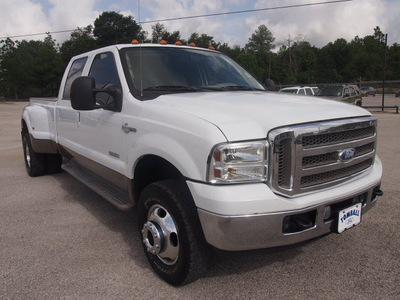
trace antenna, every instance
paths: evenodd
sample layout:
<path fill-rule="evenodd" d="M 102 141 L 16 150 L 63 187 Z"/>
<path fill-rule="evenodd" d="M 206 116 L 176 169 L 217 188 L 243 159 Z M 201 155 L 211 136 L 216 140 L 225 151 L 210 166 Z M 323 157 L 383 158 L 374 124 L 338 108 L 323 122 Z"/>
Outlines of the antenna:
<path fill-rule="evenodd" d="M 142 72 L 142 48 L 141 46 L 143 41 L 140 41 L 140 37 L 138 37 L 139 41 L 139 62 L 140 80 L 140 94 L 142 98 L 143 96 L 143 89 Z M 141 17 L 140 4 L 140 0 L 138 0 L 138 19 L 140 27 L 142 27 L 141 22 Z"/>

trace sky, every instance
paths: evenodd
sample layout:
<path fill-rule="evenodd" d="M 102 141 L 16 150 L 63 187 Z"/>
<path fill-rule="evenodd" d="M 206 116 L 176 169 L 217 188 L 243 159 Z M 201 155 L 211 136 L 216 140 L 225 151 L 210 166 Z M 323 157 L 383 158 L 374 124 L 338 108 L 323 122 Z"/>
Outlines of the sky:
<path fill-rule="evenodd" d="M 344 38 L 349 42 L 356 36 L 362 37 L 373 34 L 375 26 L 379 26 L 383 33 L 388 33 L 388 44 L 400 43 L 400 0 L 352 0 L 348 1 L 301 7 L 273 9 L 254 12 L 162 22 L 169 32 L 179 30 L 182 38 L 188 39 L 191 33 L 196 32 L 213 36 L 216 42 L 227 43 L 231 46 L 238 45 L 243 47 L 258 27 L 263 24 L 267 26 L 275 38 L 275 43 L 278 48 L 288 40 L 304 40 L 317 47 L 321 47 L 340 38 Z M 149 0 L 0 0 L 0 40 L 6 37 L 58 31 L 71 30 L 93 24 L 94 20 L 104 11 L 115 11 L 125 15 L 132 15 L 135 21 L 147 22 L 142 24 L 144 30 L 151 36 L 151 26 L 156 24 L 150 21 L 163 19 L 238 11 L 281 7 L 324 2 L 334 2 L 334 0 Z M 70 37 L 70 31 L 66 33 L 53 33 L 52 37 L 60 44 Z M 22 40 L 43 39 L 45 35 L 16 37 L 12 39 Z"/>

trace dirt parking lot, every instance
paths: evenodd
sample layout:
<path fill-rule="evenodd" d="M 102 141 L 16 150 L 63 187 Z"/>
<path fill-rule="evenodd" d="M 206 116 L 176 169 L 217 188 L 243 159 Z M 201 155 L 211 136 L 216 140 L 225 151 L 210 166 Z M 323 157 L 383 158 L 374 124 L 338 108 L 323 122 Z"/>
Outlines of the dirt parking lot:
<path fill-rule="evenodd" d="M 214 255 L 214 265 L 207 276 L 187 286 L 174 288 L 160 280 L 151 270 L 146 260 L 137 234 L 134 214 L 121 212 L 66 173 L 30 179 L 25 170 L 20 139 L 20 116 L 23 108 L 27 103 L 8 103 L 0 103 L 0 299 L 400 299 L 400 289 L 400 114 L 395 114 L 393 109 L 383 112 L 376 108 L 372 111 L 378 119 L 378 153 L 384 164 L 384 175 L 382 188 L 385 193 L 379 200 L 374 209 L 364 216 L 360 225 L 340 235 L 333 234 L 297 245 L 263 250 L 231 253 L 216 251 Z M 380 105 L 381 96 L 364 98 L 364 105 Z M 400 98 L 386 95 L 386 105 L 400 105 Z"/>

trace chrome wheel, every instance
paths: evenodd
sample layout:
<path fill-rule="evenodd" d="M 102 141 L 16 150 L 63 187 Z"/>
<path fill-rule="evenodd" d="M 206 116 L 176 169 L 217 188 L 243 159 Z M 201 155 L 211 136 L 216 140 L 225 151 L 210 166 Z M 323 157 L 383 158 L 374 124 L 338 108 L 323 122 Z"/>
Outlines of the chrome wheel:
<path fill-rule="evenodd" d="M 151 207 L 148 213 L 147 220 L 144 224 L 142 231 L 143 242 L 148 252 L 158 257 L 164 264 L 171 265 L 175 264 L 179 257 L 179 243 L 178 230 L 175 222 L 173 218 L 167 210 L 163 206 L 156 204 Z"/>
<path fill-rule="evenodd" d="M 25 142 L 25 158 L 28 168 L 32 167 L 31 166 L 31 158 L 29 150 L 28 144 L 29 143 Z"/>
<path fill-rule="evenodd" d="M 150 184 L 144 188 L 140 195 L 137 211 L 138 215 L 138 227 L 144 251 L 149 262 L 154 271 L 163 279 L 167 282 L 173 285 L 180 285 L 194 281 L 202 275 L 207 270 L 208 262 L 208 248 L 202 232 L 195 205 L 188 188 L 184 181 L 177 179 L 169 179 Z"/>

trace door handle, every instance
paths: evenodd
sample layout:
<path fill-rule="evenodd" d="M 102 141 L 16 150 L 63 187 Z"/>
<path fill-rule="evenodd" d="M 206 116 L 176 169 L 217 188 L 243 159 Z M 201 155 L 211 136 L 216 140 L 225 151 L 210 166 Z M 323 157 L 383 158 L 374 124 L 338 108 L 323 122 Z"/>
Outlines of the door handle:
<path fill-rule="evenodd" d="M 122 130 L 125 131 L 123 132 L 127 134 L 131 132 L 137 132 L 137 129 L 128 125 L 128 123 L 124 123 L 126 124 L 122 125 Z"/>

